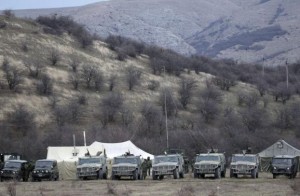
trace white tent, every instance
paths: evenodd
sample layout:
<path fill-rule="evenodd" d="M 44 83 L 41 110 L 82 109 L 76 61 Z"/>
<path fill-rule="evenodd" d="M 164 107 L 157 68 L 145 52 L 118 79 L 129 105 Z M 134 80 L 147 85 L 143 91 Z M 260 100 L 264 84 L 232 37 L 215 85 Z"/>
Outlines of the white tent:
<path fill-rule="evenodd" d="M 88 152 L 88 150 L 91 155 L 96 155 L 98 151 L 102 151 L 103 153 L 103 148 L 101 148 L 101 146 L 94 147 L 86 146 L 88 147 L 83 146 L 77 147 L 72 147 L 66 146 L 68 147 L 48 147 L 47 158 L 48 159 L 52 159 L 57 160 L 58 164 L 58 167 L 60 175 L 60 179 L 63 180 L 76 179 L 76 167 L 78 160 L 79 157 L 83 157 Z"/>
<path fill-rule="evenodd" d="M 86 147 L 82 146 L 74 148 L 75 147 L 48 147 L 47 159 L 53 159 L 57 160 L 61 180 L 65 180 L 76 179 L 76 167 L 79 157 L 83 157 L 87 153 L 87 149 L 91 155 L 96 155 L 100 151 L 104 152 L 104 149 L 109 160 L 114 158 L 114 157 L 122 155 L 128 152 L 137 156 L 140 156 L 145 159 L 145 158 L 150 157 L 150 159 L 153 159 L 153 155 L 146 152 L 134 145 L 131 141 L 127 141 L 119 143 L 103 143 L 94 141 L 91 145 Z"/>
<path fill-rule="evenodd" d="M 126 153 L 126 152 L 130 152 L 132 154 L 136 156 L 140 156 L 145 159 L 148 157 L 150 157 L 150 159 L 153 159 L 154 156 L 153 155 L 146 152 L 134 145 L 131 141 L 127 141 L 119 143 L 103 143 L 95 141 L 96 142 L 92 143 L 90 147 L 95 148 L 102 147 L 105 149 L 107 156 L 109 159 L 113 159 L 114 157 L 122 155 Z"/>
<path fill-rule="evenodd" d="M 278 141 L 258 154 L 260 158 L 260 162 L 261 170 L 264 171 L 268 171 L 270 168 L 270 163 L 272 159 L 273 156 L 282 155 L 289 155 L 296 156 L 300 157 L 300 150 L 292 146 L 283 140 L 280 140 Z"/>

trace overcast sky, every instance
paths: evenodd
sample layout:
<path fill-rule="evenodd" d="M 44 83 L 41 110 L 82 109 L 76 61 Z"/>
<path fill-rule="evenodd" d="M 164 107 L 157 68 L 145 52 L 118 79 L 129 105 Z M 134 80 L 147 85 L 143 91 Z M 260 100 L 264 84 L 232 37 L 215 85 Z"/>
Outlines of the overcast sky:
<path fill-rule="evenodd" d="M 96 2 L 103 1 L 105 0 L 0 0 L 0 10 L 9 9 L 25 9 L 44 8 L 50 8 L 65 7 L 78 6 Z"/>

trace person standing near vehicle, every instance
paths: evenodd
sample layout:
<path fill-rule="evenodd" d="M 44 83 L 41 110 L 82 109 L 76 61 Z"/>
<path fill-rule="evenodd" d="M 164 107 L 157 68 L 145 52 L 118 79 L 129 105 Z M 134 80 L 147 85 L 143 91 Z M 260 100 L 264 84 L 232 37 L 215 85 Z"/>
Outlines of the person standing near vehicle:
<path fill-rule="evenodd" d="M 152 160 L 151 162 L 150 157 L 147 157 L 147 161 L 146 159 L 147 163 L 147 168 L 148 174 L 150 177 L 150 174 L 152 166 Z"/>
<path fill-rule="evenodd" d="M 146 160 L 144 160 L 141 166 L 142 168 L 142 179 L 145 180 L 147 175 L 148 165 L 148 161 Z"/>

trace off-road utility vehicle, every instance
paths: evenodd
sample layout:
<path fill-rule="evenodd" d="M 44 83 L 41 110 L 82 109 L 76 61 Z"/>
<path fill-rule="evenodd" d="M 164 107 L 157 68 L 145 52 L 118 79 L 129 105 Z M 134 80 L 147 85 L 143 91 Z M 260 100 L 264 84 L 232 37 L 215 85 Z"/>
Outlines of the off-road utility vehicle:
<path fill-rule="evenodd" d="M 107 160 L 105 155 L 102 155 L 98 156 L 90 156 L 80 157 L 78 162 L 77 169 L 77 178 L 81 180 L 90 178 L 103 179 L 107 179 L 108 173 L 107 164 Z"/>
<path fill-rule="evenodd" d="M 120 179 L 122 177 L 129 177 L 133 179 L 134 180 L 142 179 L 142 171 L 141 164 L 142 162 L 140 156 L 135 156 L 131 154 L 124 154 L 126 155 L 119 156 L 114 158 L 113 161 L 112 168 L 112 172 L 111 176 L 112 180 Z"/>
<path fill-rule="evenodd" d="M 182 155 L 178 154 L 165 154 L 167 155 L 162 155 L 154 156 L 154 158 L 152 166 L 152 176 L 153 180 L 162 179 L 163 179 L 165 175 L 173 175 L 174 179 L 183 178 L 184 178 L 184 161 Z"/>
<path fill-rule="evenodd" d="M 57 162 L 56 160 L 43 159 L 41 160 L 37 160 L 35 164 L 34 170 L 32 172 L 32 181 L 40 181 L 44 179 L 45 179 L 53 181 L 55 180 L 55 181 L 59 179 L 59 173 L 58 169 Z"/>
<path fill-rule="evenodd" d="M 296 177 L 299 164 L 298 157 L 294 156 L 284 155 L 279 155 L 281 156 L 276 156 L 272 158 L 271 171 L 272 175 L 273 173 L 273 178 L 275 178 L 279 175 L 285 175 L 289 177 L 290 178 L 294 178 Z"/>
<path fill-rule="evenodd" d="M 213 174 L 215 178 L 218 178 L 225 177 L 226 171 L 226 164 L 225 155 L 222 153 L 209 153 L 207 154 L 201 154 L 197 155 L 195 159 L 194 170 L 194 178 L 204 178 L 205 176 L 205 174 Z"/>
<path fill-rule="evenodd" d="M 6 160 L 4 167 L 0 172 L 0 180 L 2 181 L 7 179 L 19 181 L 27 181 L 28 179 L 27 170 L 26 172 L 27 166 L 27 161 L 25 160 L 8 160 L 7 162 Z"/>
<path fill-rule="evenodd" d="M 240 175 L 251 175 L 252 178 L 258 178 L 259 159 L 258 155 L 252 154 L 233 154 L 232 157 L 230 167 L 230 178 L 235 177 L 237 178 L 239 174 Z"/>

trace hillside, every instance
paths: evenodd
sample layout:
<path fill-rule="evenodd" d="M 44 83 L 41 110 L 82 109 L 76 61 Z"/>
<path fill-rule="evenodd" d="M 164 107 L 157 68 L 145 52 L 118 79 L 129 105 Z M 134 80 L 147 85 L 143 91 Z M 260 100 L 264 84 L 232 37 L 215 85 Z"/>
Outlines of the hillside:
<path fill-rule="evenodd" d="M 113 0 L 106 2 L 101 2 L 85 6 L 73 8 L 17 11 L 16 14 L 25 17 L 34 17 L 45 14 L 57 14 L 70 15 L 77 21 L 85 25 L 92 33 L 96 33 L 102 36 L 115 35 L 119 35 L 140 40 L 148 44 L 153 44 L 172 49 L 182 54 L 198 54 L 218 58 L 232 58 L 239 62 L 258 63 L 263 63 L 272 66 L 283 65 L 287 59 L 290 64 L 296 62 L 299 58 L 298 56 L 300 43 L 299 14 L 300 3 L 296 0 L 287 1 L 279 0 L 255 0 L 251 1 L 229 0 L 184 0 L 154 0 L 150 1 L 146 0 Z"/>
<path fill-rule="evenodd" d="M 152 67 L 162 61 L 163 57 L 179 64 L 188 64 L 191 60 L 161 49 L 148 48 L 142 50 L 140 54 L 128 56 L 120 61 L 120 53 L 109 44 L 95 39 L 92 45 L 85 47 L 69 32 L 64 31 L 57 35 L 51 29 L 31 20 L 21 19 L 0 15 L 0 60 L 1 64 L 0 75 L 0 118 L 1 126 L 0 151 L 17 151 L 28 157 L 45 157 L 46 146 L 65 145 L 72 145 L 72 133 L 77 135 L 77 145 L 82 144 L 82 130 L 87 131 L 88 144 L 96 140 L 104 142 L 114 142 L 132 140 L 140 147 L 154 154 L 161 153 L 166 147 L 165 109 L 167 109 L 170 146 L 175 147 L 182 147 L 187 149 L 189 156 L 213 146 L 228 152 L 234 152 L 250 146 L 257 151 L 272 143 L 279 138 L 283 138 L 299 147 L 299 121 L 300 117 L 299 96 L 295 91 L 284 103 L 273 100 L 272 94 L 268 93 L 261 97 L 254 85 L 235 81 L 227 89 L 219 90 L 219 83 L 229 81 L 220 79 L 210 74 L 202 72 L 196 72 L 187 68 L 168 67 L 165 60 L 164 66 L 165 74 L 160 67 L 155 74 Z M 217 68 L 225 62 L 217 62 L 207 59 L 200 59 L 193 62 L 202 66 L 204 61 L 212 68 L 220 71 L 216 75 L 227 70 L 226 65 L 224 69 Z M 285 111 L 290 111 L 298 108 L 292 116 L 286 115 Z M 295 81 L 291 81 L 291 85 L 298 85 Z M 133 84 L 131 90 L 129 86 L 129 80 Z M 164 109 L 164 98 L 168 104 Z M 272 74 L 274 70 L 270 70 L 266 73 Z"/>

